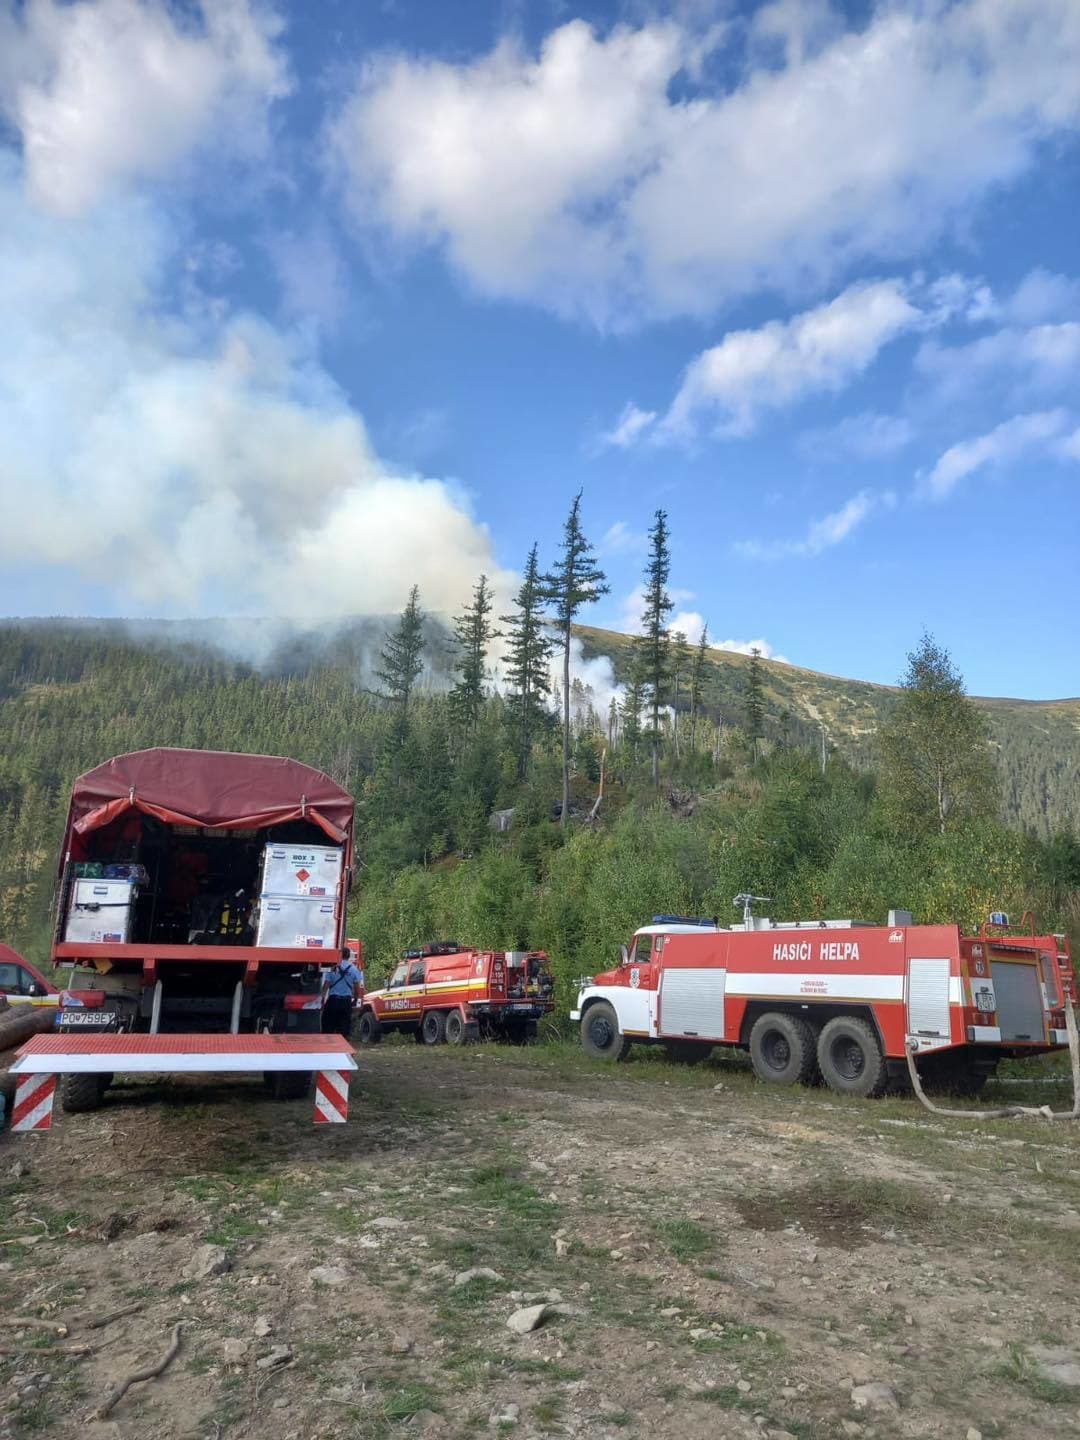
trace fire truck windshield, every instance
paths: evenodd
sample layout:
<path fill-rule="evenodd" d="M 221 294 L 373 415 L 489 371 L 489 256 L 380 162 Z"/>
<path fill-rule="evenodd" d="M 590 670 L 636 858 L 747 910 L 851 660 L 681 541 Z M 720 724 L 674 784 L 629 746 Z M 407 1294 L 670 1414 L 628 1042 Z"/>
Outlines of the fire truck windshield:
<path fill-rule="evenodd" d="M 406 983 L 407 969 L 406 965 L 401 964 L 394 971 L 388 983 L 387 988 L 397 988 L 402 986 Z"/>

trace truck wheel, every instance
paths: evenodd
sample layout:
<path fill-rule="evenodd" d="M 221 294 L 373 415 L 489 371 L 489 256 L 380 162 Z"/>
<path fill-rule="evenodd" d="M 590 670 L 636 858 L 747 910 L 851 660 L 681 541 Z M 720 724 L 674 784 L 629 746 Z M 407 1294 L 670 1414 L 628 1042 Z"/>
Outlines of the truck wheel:
<path fill-rule="evenodd" d="M 104 1093 L 103 1076 L 96 1074 L 77 1073 L 62 1076 L 60 1090 L 61 1107 L 65 1113 L 78 1113 L 91 1111 L 101 1107 Z"/>
<path fill-rule="evenodd" d="M 466 1038 L 466 1023 L 463 1015 L 460 1010 L 455 1009 L 448 1012 L 445 1018 L 444 1036 L 446 1043 L 456 1046 L 463 1044 Z"/>
<path fill-rule="evenodd" d="M 607 1001 L 597 1001 L 586 1010 L 581 1023 L 581 1038 L 584 1051 L 591 1058 L 612 1061 L 622 1061 L 629 1052 L 631 1043 L 619 1030 L 618 1019 L 614 1008 Z"/>
<path fill-rule="evenodd" d="M 383 1037 L 382 1028 L 373 1011 L 364 1009 L 361 1014 L 357 1026 L 356 1034 L 358 1045 L 367 1046 L 379 1043 Z"/>
<path fill-rule="evenodd" d="M 839 1016 L 826 1023 L 819 1036 L 817 1048 L 818 1063 L 825 1083 L 837 1093 L 862 1097 L 879 1095 L 887 1085 L 888 1071 L 878 1038 L 871 1025 L 860 1018 Z"/>
<path fill-rule="evenodd" d="M 664 1049 L 668 1059 L 674 1063 L 689 1065 L 694 1065 L 701 1062 L 709 1056 L 713 1048 L 710 1043 L 686 1040 L 670 1040 L 664 1042 Z"/>
<path fill-rule="evenodd" d="M 817 1066 L 814 1031 L 806 1020 L 778 1012 L 771 1012 L 758 1017 L 750 1032 L 749 1051 L 754 1074 L 759 1080 L 777 1084 L 807 1084 L 813 1079 Z"/>
<path fill-rule="evenodd" d="M 283 1101 L 292 1101 L 305 1099 L 310 1094 L 314 1077 L 314 1072 L 284 1071 L 272 1072 L 269 1086 L 273 1099 Z"/>
<path fill-rule="evenodd" d="M 421 1027 L 422 1042 L 429 1045 L 434 1045 L 444 1042 L 446 1033 L 446 1015 L 443 1011 L 429 1010 L 424 1015 Z"/>

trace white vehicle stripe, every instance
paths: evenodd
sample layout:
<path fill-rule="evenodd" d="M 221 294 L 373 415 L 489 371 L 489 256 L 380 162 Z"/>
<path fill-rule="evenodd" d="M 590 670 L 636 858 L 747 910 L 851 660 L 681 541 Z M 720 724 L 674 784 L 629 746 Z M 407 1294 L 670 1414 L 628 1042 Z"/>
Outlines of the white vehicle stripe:
<path fill-rule="evenodd" d="M 21 1074 L 38 1073 L 64 1074 L 75 1073 L 99 1073 L 111 1067 L 119 1073 L 227 1073 L 284 1071 L 354 1070 L 359 1067 L 348 1052 L 324 1052 L 283 1054 L 248 1052 L 223 1052 L 212 1054 L 172 1053 L 110 1055 L 106 1053 L 86 1054 L 51 1052 L 46 1054 L 24 1056 L 11 1067 L 11 1073 Z"/>

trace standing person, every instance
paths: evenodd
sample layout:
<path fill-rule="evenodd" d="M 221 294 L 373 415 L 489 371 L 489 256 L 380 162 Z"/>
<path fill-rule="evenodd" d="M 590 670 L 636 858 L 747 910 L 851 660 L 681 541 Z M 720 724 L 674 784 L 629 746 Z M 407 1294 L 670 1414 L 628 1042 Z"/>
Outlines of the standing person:
<path fill-rule="evenodd" d="M 351 1033 L 354 1001 L 362 992 L 364 984 L 363 974 L 354 963 L 349 947 L 344 947 L 336 966 L 328 973 L 325 981 L 326 987 L 321 1030 L 326 1033 L 338 1033 L 348 1039 Z"/>

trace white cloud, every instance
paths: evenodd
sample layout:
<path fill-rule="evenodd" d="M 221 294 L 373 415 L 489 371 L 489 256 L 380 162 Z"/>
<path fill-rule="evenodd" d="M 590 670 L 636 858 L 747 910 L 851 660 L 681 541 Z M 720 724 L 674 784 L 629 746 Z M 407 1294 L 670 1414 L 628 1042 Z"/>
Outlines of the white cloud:
<path fill-rule="evenodd" d="M 512 581 L 496 564 L 488 535 L 451 483 L 394 472 L 375 455 L 360 417 L 300 336 L 191 295 L 184 310 L 168 312 L 165 298 L 183 261 L 165 218 L 134 202 L 102 204 L 81 220 L 58 222 L 26 201 L 17 167 L 0 153 L 0 314 L 0 503 L 10 522 L 0 530 L 0 563 L 31 564 L 81 576 L 142 613 L 287 615 L 296 621 L 399 609 L 417 578 L 426 608 L 454 613 L 484 570 L 505 599 Z"/>
<path fill-rule="evenodd" d="M 1018 397 L 1048 396 L 1075 389 L 1077 375 L 1080 370 L 1080 321 L 1070 320 L 1059 323 L 1041 323 L 1025 329 L 1009 325 L 965 344 L 947 345 L 928 339 L 920 348 L 915 361 L 916 371 L 930 382 L 935 403 L 948 408 L 963 400 L 985 398 L 991 386 L 1003 387 Z"/>
<path fill-rule="evenodd" d="M 699 612 L 685 610 L 674 613 L 668 625 L 669 632 L 673 635 L 681 633 L 685 638 L 688 644 L 698 644 L 706 623 L 705 617 Z"/>
<path fill-rule="evenodd" d="M 643 629 L 642 620 L 645 605 L 645 584 L 639 583 L 623 599 L 619 628 L 622 633 L 631 634 L 641 634 Z M 686 588 L 669 588 L 669 596 L 675 606 L 682 605 L 693 599 L 693 592 Z M 672 621 L 669 625 L 668 629 L 679 628 Z"/>
<path fill-rule="evenodd" d="M 833 426 L 809 430 L 800 437 L 799 444 L 803 453 L 815 459 L 832 460 L 852 457 L 862 460 L 874 460 L 890 458 L 908 446 L 914 438 L 914 427 L 907 418 L 871 412 L 862 412 L 845 418 Z"/>
<path fill-rule="evenodd" d="M 1031 167 L 1045 139 L 1075 130 L 1080 119 L 1080 7 L 1072 0 L 899 0 L 876 7 L 866 23 L 848 29 L 840 6 L 786 2 L 760 14 L 749 38 L 738 23 L 701 33 L 690 20 L 616 26 L 602 35 L 577 19 L 550 32 L 536 55 L 507 40 L 479 59 L 455 63 L 397 54 L 366 63 L 332 130 L 348 202 L 362 227 L 386 228 L 395 240 L 440 247 L 466 279 L 484 293 L 533 301 L 606 324 L 629 324 L 649 314 L 710 311 L 727 298 L 760 288 L 823 284 L 853 262 L 922 251 L 945 227 Z"/>
<path fill-rule="evenodd" d="M 658 412 L 642 410 L 632 402 L 627 402 L 611 430 L 602 434 L 599 441 L 601 448 L 610 447 L 625 449 L 630 448 L 654 422 Z"/>
<path fill-rule="evenodd" d="M 291 317 L 316 321 L 327 330 L 334 330 L 344 319 L 348 304 L 348 278 L 340 252 L 327 227 L 317 223 L 300 232 L 276 229 L 266 237 L 266 248 L 281 288 L 284 311 Z"/>
<path fill-rule="evenodd" d="M 647 543 L 647 537 L 643 532 L 633 531 L 626 521 L 618 520 L 609 527 L 597 546 L 597 553 L 602 556 L 612 556 L 632 553 L 643 550 Z"/>
<path fill-rule="evenodd" d="M 290 90 L 286 64 L 276 41 L 282 25 L 271 10 L 238 0 L 198 0 L 186 17 L 162 0 L 101 0 L 62 4 L 54 0 L 30 0 L 0 16 L 0 110 L 21 137 L 26 181 L 36 202 L 59 215 L 76 215 L 94 204 L 110 189 L 176 173 L 193 156 L 240 155 L 250 160 L 267 152 L 267 106 Z"/>
<path fill-rule="evenodd" d="M 749 559 L 777 559 L 790 556 L 814 557 L 843 542 L 877 512 L 896 507 L 896 496 L 892 491 L 874 492 L 862 489 L 837 510 L 811 523 L 801 539 L 764 542 L 756 540 L 738 541 L 733 548 L 740 554 Z"/>
<path fill-rule="evenodd" d="M 759 329 L 728 332 L 720 343 L 702 352 L 688 367 L 679 390 L 661 425 L 666 437 L 683 438 L 693 434 L 703 414 L 715 417 L 715 431 L 722 435 L 746 435 L 753 430 L 762 411 L 790 406 L 811 393 L 838 392 L 866 370 L 886 344 L 924 321 L 923 313 L 911 303 L 900 280 L 854 284 L 833 300 L 785 321 L 770 321 Z"/>
<path fill-rule="evenodd" d="M 763 658 L 786 664 L 792 663 L 787 657 L 774 651 L 771 645 L 763 638 L 745 641 L 732 639 L 719 642 L 710 642 L 710 649 L 730 652 L 749 656 L 756 649 Z"/>
<path fill-rule="evenodd" d="M 1028 456 L 1067 453 L 1070 442 L 1060 440 L 1068 422 L 1067 413 L 1061 409 L 1018 415 L 1000 424 L 986 434 L 959 442 L 944 452 L 928 475 L 920 479 L 919 489 L 926 498 L 939 501 L 949 496 L 959 483 L 980 469 L 1013 463 Z"/>

